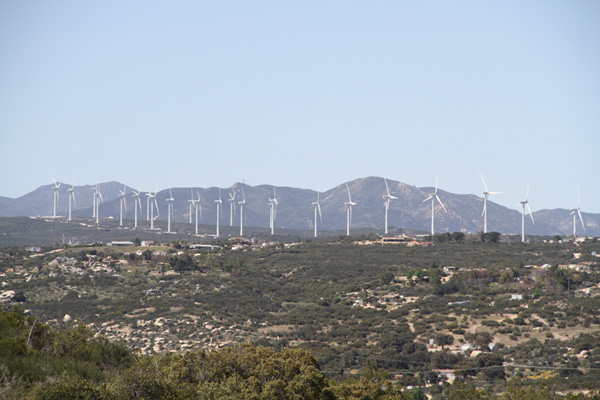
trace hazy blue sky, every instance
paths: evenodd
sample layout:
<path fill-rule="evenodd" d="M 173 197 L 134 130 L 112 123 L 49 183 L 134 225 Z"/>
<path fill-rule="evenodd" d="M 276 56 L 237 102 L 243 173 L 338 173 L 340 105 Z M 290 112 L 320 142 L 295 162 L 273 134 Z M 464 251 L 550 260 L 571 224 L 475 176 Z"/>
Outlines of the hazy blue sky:
<path fill-rule="evenodd" d="M 600 213 L 600 1 L 295 1 L 6 1 L 0 2 L 0 196 L 17 197 L 51 182 L 51 177 L 68 183 L 85 184 L 114 180 L 147 190 L 172 186 L 227 187 L 240 180 L 252 185 L 271 184 L 323 190 L 356 178 L 375 175 L 418 186 L 433 186 L 438 171 L 440 188 L 455 193 L 482 193 L 482 184 L 477 171 L 481 170 L 491 191 L 504 191 L 491 200 L 513 208 L 523 197 L 529 179 L 531 209 L 575 207 L 580 185 L 582 211 Z"/>

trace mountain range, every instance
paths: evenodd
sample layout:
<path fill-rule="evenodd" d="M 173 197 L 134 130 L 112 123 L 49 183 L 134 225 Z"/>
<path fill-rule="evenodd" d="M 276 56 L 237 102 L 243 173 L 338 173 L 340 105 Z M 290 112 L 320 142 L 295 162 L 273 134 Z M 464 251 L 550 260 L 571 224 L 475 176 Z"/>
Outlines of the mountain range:
<path fill-rule="evenodd" d="M 423 202 L 436 188 L 411 186 L 398 181 L 388 180 L 391 195 L 399 198 L 391 201 L 388 218 L 391 233 L 402 229 L 429 232 L 431 228 L 431 202 Z M 470 194 L 455 194 L 438 189 L 437 193 L 447 209 L 447 214 L 438 202 L 435 207 L 435 232 L 454 232 L 475 233 L 483 230 L 483 197 Z M 250 186 L 242 183 L 236 183 L 230 187 L 220 189 L 223 202 L 221 216 L 221 226 L 230 225 L 230 197 L 235 192 L 233 226 L 239 226 L 239 203 L 244 192 L 246 201 L 244 208 L 244 227 L 269 227 L 269 198 L 273 197 L 274 187 L 269 185 Z M 357 203 L 353 208 L 352 229 L 369 228 L 383 232 L 385 183 L 382 177 L 366 177 L 347 182 L 353 201 Z M 313 190 L 279 186 L 275 188 L 278 202 L 275 225 L 276 229 L 313 229 L 314 209 L 312 205 L 317 199 L 317 192 Z M 202 211 L 202 224 L 207 225 L 216 224 L 216 201 L 219 197 L 219 187 L 162 189 L 155 196 L 160 211 L 159 220 L 167 220 L 167 199 L 172 195 L 174 199 L 174 222 L 190 222 L 190 198 L 200 192 Z M 31 192 L 16 199 L 0 196 L 0 216 L 51 216 L 53 212 L 53 184 L 42 186 Z M 346 230 L 346 202 L 348 198 L 346 182 L 319 194 L 323 220 L 319 222 L 319 230 Z M 526 216 L 526 234 L 537 235 L 568 235 L 573 233 L 573 218 L 569 209 L 553 209 L 533 212 L 535 224 Z M 120 208 L 119 191 L 126 187 L 126 218 L 133 219 L 134 213 L 133 188 L 118 182 L 113 181 L 99 184 L 103 200 L 100 204 L 100 218 L 119 217 Z M 519 210 L 505 207 L 488 200 L 487 209 L 488 230 L 511 234 L 521 234 L 521 214 Z M 91 218 L 94 185 L 73 186 L 76 202 L 72 214 L 74 218 Z M 600 214 L 581 212 L 586 227 L 584 231 L 578 218 L 577 235 L 600 236 Z M 68 189 L 72 186 L 64 183 L 59 186 L 59 202 L 56 215 L 68 216 Z M 142 212 L 137 214 L 143 227 L 145 222 L 147 206 L 146 195 L 142 194 Z"/>

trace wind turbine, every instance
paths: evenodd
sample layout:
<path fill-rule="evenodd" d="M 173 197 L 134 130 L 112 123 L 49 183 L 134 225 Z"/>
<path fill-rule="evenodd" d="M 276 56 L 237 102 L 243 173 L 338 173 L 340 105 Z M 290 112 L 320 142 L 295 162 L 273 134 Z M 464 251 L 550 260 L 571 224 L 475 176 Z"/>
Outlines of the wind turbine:
<path fill-rule="evenodd" d="M 97 184 L 96 187 L 94 197 L 95 195 L 95 206 L 96 210 L 95 211 L 96 223 L 99 224 L 99 205 L 100 201 L 103 201 L 102 195 L 101 193 L 99 184 Z"/>
<path fill-rule="evenodd" d="M 59 201 L 59 189 L 62 183 L 58 182 L 58 184 L 54 178 L 53 179 L 54 183 L 53 190 L 53 218 L 56 218 L 56 214 L 57 208 Z"/>
<path fill-rule="evenodd" d="M 198 198 L 197 200 L 193 200 L 193 203 L 195 207 L 195 233 L 197 236 L 198 232 L 198 214 L 200 214 L 200 218 L 202 218 L 202 214 L 201 199 L 200 193 L 197 191 Z"/>
<path fill-rule="evenodd" d="M 383 196 L 385 208 L 385 216 L 384 233 L 388 235 L 388 213 L 390 202 L 393 199 L 398 199 L 398 197 L 392 196 L 390 193 L 386 177 L 384 180 L 386 187 L 386 191 L 387 193 Z"/>
<path fill-rule="evenodd" d="M 499 194 L 503 192 L 492 192 L 488 191 L 488 189 L 483 177 L 481 173 L 479 171 L 479 174 L 482 180 L 484 187 L 485 191 L 483 192 L 484 196 L 484 205 L 482 213 L 482 215 L 484 218 L 484 233 L 487 233 L 487 206 L 488 196 L 494 194 Z"/>
<path fill-rule="evenodd" d="M 217 212 L 216 231 L 216 237 L 219 237 L 220 233 L 219 231 L 220 217 L 220 212 L 222 204 L 221 191 L 219 187 L 219 199 L 214 201 L 217 205 Z"/>
<path fill-rule="evenodd" d="M 357 204 L 356 202 L 352 202 L 351 196 L 348 184 L 346 182 L 347 192 L 348 190 L 349 201 L 344 203 L 347 207 L 347 236 L 350 236 L 350 228 L 352 217 L 352 207 Z"/>
<path fill-rule="evenodd" d="M 72 219 L 72 205 L 75 205 L 76 208 L 76 204 L 74 192 L 74 183 L 71 188 L 68 189 L 69 203 L 69 212 L 68 221 L 71 221 Z"/>
<path fill-rule="evenodd" d="M 585 230 L 585 225 L 583 220 L 582 217 L 580 209 L 580 200 L 579 189 L 578 191 L 578 198 L 577 207 L 573 209 L 571 209 L 571 215 L 573 215 L 573 239 L 575 242 L 576 236 L 576 219 L 577 215 L 578 215 L 581 221 L 584 232 Z"/>
<path fill-rule="evenodd" d="M 120 225 L 122 228 L 123 224 L 123 211 L 124 207 L 126 212 L 126 202 L 125 198 L 126 186 L 124 185 L 123 191 L 119 190 L 119 195 L 118 195 L 120 202 Z"/>
<path fill-rule="evenodd" d="M 238 202 L 238 203 L 240 206 L 240 236 L 243 236 L 243 209 L 245 202 L 246 204 L 245 194 L 243 188 L 242 189 L 242 201 Z"/>
<path fill-rule="evenodd" d="M 269 198 L 270 216 L 270 223 L 271 235 L 275 234 L 274 233 L 274 227 L 276 216 L 276 210 L 278 203 L 276 196 L 276 190 L 274 185 L 273 187 L 274 196 L 273 198 Z"/>
<path fill-rule="evenodd" d="M 318 230 L 317 227 L 317 210 L 319 215 L 321 223 L 322 225 L 322 215 L 320 205 L 320 194 L 321 193 L 317 192 L 318 197 L 316 202 L 312 202 L 312 204 L 314 208 L 314 236 L 316 239 Z"/>
<path fill-rule="evenodd" d="M 438 195 L 437 196 L 438 183 L 437 174 L 436 177 L 436 183 L 434 192 L 429 194 L 429 198 L 428 196 L 423 202 L 430 200 L 432 201 L 432 205 L 431 207 L 432 211 L 431 222 L 431 236 L 433 237 L 435 233 L 434 226 L 435 205 L 435 201 L 437 200 L 443 208 L 446 213 L 447 213 L 447 211 L 444 205 Z"/>
<path fill-rule="evenodd" d="M 172 195 L 172 191 L 170 187 L 169 189 L 170 193 L 170 198 L 167 198 L 166 200 L 168 207 L 168 233 L 171 233 L 171 217 L 173 213 L 174 209 L 173 208 L 173 203 L 174 199 Z"/>
<path fill-rule="evenodd" d="M 138 206 L 140 210 L 141 213 L 142 211 L 142 205 L 140 197 L 141 191 L 141 189 L 136 192 L 137 191 L 133 191 L 134 203 L 135 218 L 135 222 L 134 227 L 137 228 L 138 224 Z"/>
<path fill-rule="evenodd" d="M 533 216 L 531 210 L 529 206 L 528 198 L 529 184 L 527 186 L 526 195 L 526 199 L 518 203 L 521 204 L 522 208 L 522 242 L 525 242 L 525 209 L 527 206 L 527 209 L 531 218 L 533 224 L 535 224 Z"/>
<path fill-rule="evenodd" d="M 150 219 L 150 229 L 153 230 L 154 228 L 153 223 L 155 218 L 154 215 L 154 208 L 156 207 L 157 214 L 156 218 L 160 217 L 159 216 L 159 209 L 156 197 L 158 187 L 157 187 L 154 193 L 150 192 L 146 194 L 148 200 Z"/>

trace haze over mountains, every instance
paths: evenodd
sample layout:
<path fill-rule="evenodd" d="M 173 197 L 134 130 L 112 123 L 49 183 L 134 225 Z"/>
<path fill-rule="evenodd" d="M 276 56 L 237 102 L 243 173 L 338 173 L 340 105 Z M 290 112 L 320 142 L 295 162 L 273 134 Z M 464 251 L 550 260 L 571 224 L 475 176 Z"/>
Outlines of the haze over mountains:
<path fill-rule="evenodd" d="M 391 194 L 399 199 L 391 201 L 389 211 L 389 226 L 401 229 L 418 230 L 429 232 L 431 224 L 431 202 L 423 202 L 434 190 L 433 186 L 419 188 L 388 179 Z M 438 195 L 446 207 L 447 213 L 436 203 L 435 225 L 436 233 L 460 231 L 466 233 L 475 233 L 483 230 L 483 196 L 471 194 L 454 194 L 438 188 Z M 348 182 L 353 201 L 357 203 L 353 210 L 352 228 L 372 228 L 383 233 L 385 183 L 382 177 L 366 177 Z M 239 226 L 239 204 L 242 188 L 246 199 L 244 209 L 244 225 L 250 227 L 269 227 L 269 212 L 268 199 L 273 196 L 273 185 L 250 186 L 239 182 L 228 188 L 221 188 L 222 208 L 221 225 L 228 225 L 230 216 L 230 193 L 235 192 L 236 212 L 234 216 L 234 226 Z M 312 230 L 314 214 L 312 203 L 317 199 L 317 191 L 288 187 L 276 187 L 278 204 L 275 228 Z M 16 199 L 0 197 L 0 216 L 51 216 L 53 212 L 53 184 L 48 184 Z M 216 224 L 216 201 L 219 197 L 219 189 L 215 187 L 205 188 L 171 188 L 174 201 L 174 222 L 189 222 L 191 191 L 201 193 L 202 224 Z M 320 194 L 320 198 L 323 220 L 319 225 L 319 230 L 341 230 L 346 228 L 346 209 L 344 204 L 348 199 L 345 182 Z M 534 211 L 535 226 L 527 217 L 525 230 L 528 235 L 568 235 L 573 233 L 573 218 L 568 209 Z M 521 234 L 521 218 L 520 207 L 512 209 L 493 203 L 493 195 L 488 202 L 488 230 L 511 234 Z M 100 205 L 100 218 L 119 217 L 119 192 L 125 185 L 114 181 L 100 184 L 103 201 Z M 73 217 L 92 218 L 93 184 L 74 187 L 76 206 L 73 210 Z M 600 236 L 600 214 L 582 212 L 585 228 L 584 232 L 579 219 L 577 229 L 578 235 Z M 62 183 L 59 189 L 59 203 L 57 214 L 65 217 L 68 213 L 68 184 Z M 167 199 L 170 195 L 168 188 L 158 191 L 156 197 L 160 212 L 159 220 L 167 220 Z M 126 191 L 127 219 L 133 219 L 134 209 L 133 188 L 128 186 Z M 142 212 L 137 215 L 142 221 L 146 219 L 146 196 L 142 195 Z"/>

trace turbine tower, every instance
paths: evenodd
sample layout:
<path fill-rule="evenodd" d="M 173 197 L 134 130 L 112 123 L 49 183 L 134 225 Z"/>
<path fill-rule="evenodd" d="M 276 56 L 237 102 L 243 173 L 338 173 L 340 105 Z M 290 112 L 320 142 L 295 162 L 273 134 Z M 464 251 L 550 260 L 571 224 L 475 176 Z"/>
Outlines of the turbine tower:
<path fill-rule="evenodd" d="M 149 192 L 145 194 L 147 197 L 147 220 L 150 221 L 150 217 L 151 207 L 150 201 L 152 196 L 151 197 L 151 192 Z"/>
<path fill-rule="evenodd" d="M 126 211 L 126 202 L 125 198 L 126 186 L 124 185 L 123 191 L 119 190 L 119 195 L 118 195 L 120 202 L 120 225 L 122 228 L 123 224 L 123 211 L 125 207 L 125 213 Z"/>
<path fill-rule="evenodd" d="M 317 224 L 317 212 L 318 212 L 320 219 L 322 225 L 322 215 L 320 205 L 320 194 L 321 193 L 317 192 L 318 197 L 316 202 L 312 202 L 312 204 L 314 208 L 314 237 L 316 238 L 318 233 Z"/>
<path fill-rule="evenodd" d="M 191 200 L 188 200 L 189 206 L 189 223 L 192 224 L 192 218 L 194 210 L 195 202 L 194 197 L 193 190 L 194 189 L 190 188 L 191 194 Z"/>
<path fill-rule="evenodd" d="M 483 177 L 481 173 L 479 171 L 479 174 L 482 180 L 485 189 L 483 193 L 484 195 L 484 205 L 482 213 L 482 215 L 484 219 L 484 233 L 487 233 L 487 203 L 489 195 L 503 193 L 501 192 L 492 192 L 488 191 L 488 189 Z"/>
<path fill-rule="evenodd" d="M 518 203 L 521 204 L 522 208 L 522 242 L 525 242 L 525 209 L 527 206 L 527 209 L 531 218 L 533 224 L 535 224 L 533 216 L 531 210 L 529 206 L 528 198 L 529 184 L 527 186 L 526 195 L 526 199 Z"/>
<path fill-rule="evenodd" d="M 92 218 L 95 218 L 96 214 L 96 206 L 97 190 L 97 186 L 99 185 L 97 185 L 91 189 L 93 193 L 92 192 L 93 198 L 93 205 L 92 209 L 93 213 L 92 214 Z"/>
<path fill-rule="evenodd" d="M 430 200 L 432 201 L 431 209 L 432 213 L 431 218 L 431 236 L 433 237 L 435 233 L 434 225 L 435 207 L 435 201 L 437 200 L 443 208 L 446 213 L 447 213 L 447 211 L 444 205 L 438 195 L 437 196 L 438 183 L 437 174 L 436 176 L 436 183 L 434 192 L 429 194 L 429 198 L 428 196 L 423 202 Z"/>
<path fill-rule="evenodd" d="M 76 208 L 76 204 L 74 190 L 74 183 L 71 188 L 68 189 L 69 203 L 69 210 L 68 221 L 71 221 L 72 219 L 72 208 L 73 204 Z"/>
<path fill-rule="evenodd" d="M 357 204 L 356 202 L 352 202 L 350 190 L 348 185 L 346 182 L 346 186 L 349 198 L 349 201 L 344 203 L 347 207 L 347 236 L 350 236 L 350 228 L 352 217 L 352 207 Z"/>
<path fill-rule="evenodd" d="M 216 237 L 219 237 L 220 233 L 219 231 L 220 223 L 220 213 L 222 204 L 221 191 L 219 187 L 219 196 L 218 200 L 214 200 L 217 205 L 217 212 L 216 231 Z"/>
<path fill-rule="evenodd" d="M 234 226 L 233 225 L 233 218 L 234 214 L 236 211 L 235 200 L 236 192 L 234 191 L 229 193 L 229 197 L 228 201 L 230 204 L 230 227 Z"/>
<path fill-rule="evenodd" d="M 138 224 L 138 206 L 140 210 L 140 214 L 142 211 L 142 205 L 140 197 L 141 191 L 141 189 L 137 191 L 138 192 L 133 191 L 134 202 L 134 206 L 135 218 L 134 227 L 137 228 Z"/>
<path fill-rule="evenodd" d="M 238 202 L 238 203 L 240 206 L 240 236 L 243 236 L 243 209 L 245 202 L 246 204 L 245 194 L 243 188 L 242 189 L 242 201 Z"/>
<path fill-rule="evenodd" d="M 171 188 L 169 189 L 170 193 L 170 198 L 167 198 L 166 200 L 168 207 L 168 231 L 166 232 L 171 233 L 171 218 L 174 210 L 173 209 L 173 205 L 174 197 L 173 199 Z"/>
<path fill-rule="evenodd" d="M 156 208 L 157 214 L 156 218 L 160 217 L 159 216 L 159 209 L 158 204 L 156 198 L 157 191 L 157 187 L 154 193 L 150 192 L 146 194 L 148 201 L 149 208 L 150 224 L 150 229 L 154 231 L 154 226 L 153 224 L 155 219 L 154 214 L 154 208 Z"/>
<path fill-rule="evenodd" d="M 102 195 L 101 193 L 99 184 L 97 184 L 96 187 L 94 195 L 95 199 L 95 211 L 96 223 L 99 224 L 99 207 L 100 201 L 103 201 Z"/>
<path fill-rule="evenodd" d="M 386 177 L 384 180 L 386 187 L 386 194 L 383 195 L 385 210 L 385 216 L 384 233 L 388 235 L 388 213 L 390 202 L 393 199 L 398 199 L 398 197 L 392 196 L 390 193 Z"/>
<path fill-rule="evenodd" d="M 53 179 L 54 183 L 53 190 L 53 218 L 56 218 L 57 207 L 59 202 L 59 189 L 61 185 L 59 181 L 58 184 L 54 178 Z"/>
<path fill-rule="evenodd" d="M 580 219 L 582 224 L 583 229 L 585 232 L 585 225 L 583 220 L 582 217 L 580 209 L 580 200 L 579 189 L 578 191 L 578 196 L 577 207 L 573 209 L 571 209 L 571 215 L 573 215 L 573 241 L 575 241 L 576 237 L 576 218 L 578 215 Z"/>
<path fill-rule="evenodd" d="M 273 198 L 269 198 L 270 216 L 270 223 L 271 235 L 275 234 L 274 233 L 274 227 L 276 216 L 276 210 L 278 203 L 276 196 L 276 192 L 275 185 L 273 188 L 274 196 Z"/>
<path fill-rule="evenodd" d="M 197 190 L 198 199 L 197 200 L 193 200 L 194 208 L 195 206 L 195 233 L 197 236 L 198 232 L 198 216 L 199 214 L 201 219 L 202 217 L 201 197 L 200 194 Z"/>

